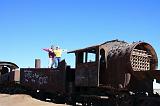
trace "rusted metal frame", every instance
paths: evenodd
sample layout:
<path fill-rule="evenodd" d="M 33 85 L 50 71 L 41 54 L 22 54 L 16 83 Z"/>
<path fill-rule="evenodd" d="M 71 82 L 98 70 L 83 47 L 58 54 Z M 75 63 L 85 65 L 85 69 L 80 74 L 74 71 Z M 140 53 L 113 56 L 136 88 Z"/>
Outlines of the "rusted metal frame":
<path fill-rule="evenodd" d="M 83 52 L 85 56 L 83 57 L 85 58 L 84 61 L 85 59 L 84 63 L 87 63 L 88 57 L 88 51 L 84 51 L 86 52 Z"/>
<path fill-rule="evenodd" d="M 78 64 L 83 63 L 83 52 L 75 52 L 76 60 L 76 66 L 77 68 Z"/>
<path fill-rule="evenodd" d="M 152 56 L 150 55 L 148 55 L 146 51 L 142 50 L 134 49 L 131 56 L 131 62 L 132 66 L 134 69 L 134 70 L 138 71 L 142 70 L 141 71 L 145 70 L 149 70 L 150 68 L 150 62 L 148 58 Z M 138 64 L 135 64 L 136 63 Z M 138 65 L 140 66 L 137 66 Z"/>
<path fill-rule="evenodd" d="M 100 82 L 99 84 L 100 78 L 99 79 L 100 71 L 100 59 L 99 61 L 100 57 L 100 46 L 97 46 L 96 49 L 96 61 L 95 61 L 97 64 L 97 83 L 98 81 L 97 86 L 99 86 Z"/>
<path fill-rule="evenodd" d="M 150 52 L 149 56 L 149 58 L 151 54 L 151 63 L 152 61 L 150 68 L 150 70 L 155 70 L 157 68 L 158 64 L 158 60 L 157 55 L 154 49 L 150 44 L 143 42 L 136 42 L 138 43 L 134 43 L 132 46 L 131 50 L 131 54 L 135 48 L 139 46 L 142 46 L 145 50 L 146 48 L 146 52 L 147 50 L 149 54 Z"/>
<path fill-rule="evenodd" d="M 0 68 L 2 66 L 6 66 L 12 69 L 20 68 L 15 64 L 15 63 L 3 61 L 0 61 Z"/>
<path fill-rule="evenodd" d="M 80 49 L 72 52 L 75 52 L 76 56 L 77 64 L 78 66 L 79 59 L 77 59 L 81 57 L 77 55 L 82 55 L 81 52 L 85 52 L 88 53 L 88 51 L 94 49 L 98 47 L 99 48 L 98 51 L 99 54 L 96 53 L 96 62 L 99 62 L 97 63 L 98 79 L 98 84 L 99 82 L 99 75 L 100 61 L 99 63 L 100 48 L 102 48 L 104 49 L 106 53 L 105 52 L 106 64 L 107 64 L 111 65 L 109 66 L 106 65 L 106 69 L 108 70 L 108 73 L 104 73 L 108 75 L 109 75 L 108 83 L 105 84 L 111 84 L 111 85 L 116 87 L 118 83 L 119 82 L 123 84 L 123 82 L 123 80 L 127 78 L 127 77 L 118 74 L 126 74 L 130 73 L 132 75 L 138 76 L 138 75 L 134 73 L 134 69 L 135 70 L 132 63 L 133 62 L 132 57 L 133 59 L 132 54 L 134 55 L 133 51 L 134 52 L 136 49 L 140 49 L 136 51 L 138 51 L 143 53 L 145 53 L 139 56 L 145 57 L 149 57 L 155 61 L 154 65 L 152 65 L 151 69 L 154 69 L 157 63 L 157 61 L 156 54 L 154 50 L 150 44 L 144 42 L 140 42 L 129 44 L 125 42 L 117 41 L 117 40 L 113 42 L 108 42 L 95 47 L 96 46 L 82 49 Z M 123 85 L 127 86 L 128 84 L 128 80 L 126 81 L 124 81 L 125 84 Z M 87 59 L 86 58 L 84 65 L 84 66 L 87 65 L 89 63 L 86 63 Z M 144 59 L 142 58 L 141 58 L 138 60 L 135 61 L 140 61 Z M 108 55 L 110 59 L 108 61 L 107 59 Z M 137 69 L 142 71 L 141 68 L 139 68 Z M 147 52 L 149 54 L 144 54 Z M 117 79 L 115 80 L 113 82 L 113 79 Z M 137 64 L 138 66 L 141 64 Z M 80 68 L 79 66 L 79 70 L 80 72 Z M 89 69 L 88 67 L 86 71 Z M 146 51 L 149 50 L 149 52 Z M 111 55 L 109 54 L 112 53 Z M 83 68 L 83 65 L 81 65 L 82 66 Z M 143 65 L 142 63 L 141 65 Z M 144 67 L 146 67 L 145 65 Z"/>

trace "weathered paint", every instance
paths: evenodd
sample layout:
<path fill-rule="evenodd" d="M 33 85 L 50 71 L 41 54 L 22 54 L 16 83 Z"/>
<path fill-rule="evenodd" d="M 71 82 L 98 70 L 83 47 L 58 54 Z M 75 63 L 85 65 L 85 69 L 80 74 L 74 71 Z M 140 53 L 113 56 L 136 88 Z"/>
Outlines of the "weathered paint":
<path fill-rule="evenodd" d="M 66 91 L 66 67 L 65 63 L 61 63 L 63 64 L 58 68 L 54 69 L 48 68 L 21 68 L 20 70 L 21 74 L 20 72 L 20 77 L 21 79 L 20 80 L 21 84 L 32 89 L 39 90 L 37 89 L 47 92 L 57 93 L 55 92 L 65 93 Z"/>

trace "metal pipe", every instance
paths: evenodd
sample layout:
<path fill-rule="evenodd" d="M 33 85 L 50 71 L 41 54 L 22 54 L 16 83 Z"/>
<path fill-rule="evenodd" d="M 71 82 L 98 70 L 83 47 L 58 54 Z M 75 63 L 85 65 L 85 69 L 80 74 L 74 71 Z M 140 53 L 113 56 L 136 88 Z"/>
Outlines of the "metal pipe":
<path fill-rule="evenodd" d="M 41 60 L 39 59 L 35 59 L 35 68 L 41 68 Z"/>

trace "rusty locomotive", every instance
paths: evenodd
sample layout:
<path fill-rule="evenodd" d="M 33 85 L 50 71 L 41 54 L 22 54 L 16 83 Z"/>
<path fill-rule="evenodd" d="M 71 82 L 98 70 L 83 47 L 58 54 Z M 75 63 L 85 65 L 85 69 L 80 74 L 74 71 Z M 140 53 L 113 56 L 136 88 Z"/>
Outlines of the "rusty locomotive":
<path fill-rule="evenodd" d="M 158 70 L 156 70 L 158 66 L 158 60 L 157 55 L 153 47 L 149 43 L 143 42 L 138 42 L 128 43 L 123 41 L 115 40 L 111 40 L 113 41 L 108 41 L 102 44 L 89 47 L 68 52 L 69 53 L 75 53 L 75 68 L 72 68 L 66 64 L 65 59 L 61 62 L 58 68 L 20 68 L 20 71 L 14 69 L 18 68 L 18 66 L 12 63 L 0 63 L 1 69 L 1 73 L 0 82 L 1 86 L 7 85 L 18 86 L 25 89 L 26 93 L 30 92 L 30 94 L 45 100 L 48 98 L 52 99 L 55 102 L 66 103 L 76 105 L 76 103 L 80 103 L 84 105 L 102 105 L 125 106 L 135 106 L 141 105 L 151 106 L 155 105 L 160 104 L 160 99 L 158 95 L 153 94 L 153 80 L 155 79 L 160 80 L 160 74 Z M 5 67 L 9 67 L 7 72 Z"/>

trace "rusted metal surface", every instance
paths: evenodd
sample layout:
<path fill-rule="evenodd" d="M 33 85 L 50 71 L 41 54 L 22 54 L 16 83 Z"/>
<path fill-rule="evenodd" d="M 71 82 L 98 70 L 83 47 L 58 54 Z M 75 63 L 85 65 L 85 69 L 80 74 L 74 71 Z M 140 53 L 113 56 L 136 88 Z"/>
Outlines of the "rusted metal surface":
<path fill-rule="evenodd" d="M 98 75 L 97 70 L 97 65 L 93 63 L 88 63 L 84 65 L 78 65 L 76 69 L 77 70 L 76 73 L 75 81 L 76 85 L 87 86 L 94 86 L 98 84 L 97 80 L 98 80 L 96 76 Z"/>
<path fill-rule="evenodd" d="M 12 71 L 4 74 L 0 76 L 0 84 L 4 84 L 11 83 L 19 82 L 20 80 L 20 71 L 18 70 L 14 70 L 16 71 Z"/>
<path fill-rule="evenodd" d="M 158 65 L 158 62 L 157 55 L 153 47 L 149 44 L 145 42 L 138 42 L 128 43 L 123 41 L 115 40 L 111 40 L 113 41 L 108 41 L 102 44 L 89 47 L 82 49 L 71 51 L 67 53 L 75 53 L 76 57 L 76 65 L 75 80 L 76 86 L 105 86 L 111 86 L 117 88 L 125 88 L 131 86 L 136 86 L 136 84 L 132 82 L 134 78 L 146 83 L 149 82 L 148 85 L 151 86 L 150 81 L 152 81 L 152 79 L 148 78 L 148 80 L 144 79 L 145 76 L 146 78 L 148 74 L 146 74 L 146 73 L 156 69 Z M 87 54 L 91 53 L 95 54 L 95 61 L 89 62 L 86 61 L 89 56 L 85 54 Z M 136 72 L 147 72 L 144 74 L 140 74 Z"/>
<path fill-rule="evenodd" d="M 20 68 L 15 64 L 15 63 L 3 61 L 0 61 L 0 69 L 4 66 L 6 66 L 12 69 Z"/>
<path fill-rule="evenodd" d="M 9 73 L 7 73 L 0 76 L 0 84 L 8 83 L 10 80 L 10 78 L 11 74 Z"/>
<path fill-rule="evenodd" d="M 142 80 L 143 80 L 143 76 L 145 76 L 145 74 L 137 74 L 136 71 L 149 71 L 154 70 L 157 68 L 158 62 L 157 56 L 155 51 L 151 45 L 147 43 L 143 42 L 135 42 L 130 44 L 122 41 L 114 40 L 116 41 L 104 43 L 108 49 L 106 53 L 108 53 L 107 60 L 107 69 L 109 76 L 110 77 L 106 80 L 107 82 L 107 84 L 109 84 L 115 87 L 120 87 L 119 85 L 124 88 L 125 87 L 129 86 L 130 83 L 131 85 L 131 81 L 130 81 L 132 77 L 131 76 L 136 77 Z M 125 74 L 130 74 L 130 76 L 125 76 L 127 75 Z M 148 84 L 151 86 L 153 85 Z"/>
<path fill-rule="evenodd" d="M 132 51 L 131 60 L 130 58 L 131 62 L 131 65 L 134 71 L 145 71 L 150 70 L 150 61 L 151 55 L 149 55 L 145 52 L 147 51 L 135 49 Z"/>
<path fill-rule="evenodd" d="M 95 47 L 90 47 L 86 49 L 78 50 L 76 52 L 76 64 L 75 79 L 75 85 L 78 86 L 82 86 L 86 87 L 84 86 L 94 87 L 98 85 L 98 62 L 97 62 L 99 58 L 98 55 L 95 55 L 99 53 L 98 50 L 98 46 L 93 46 Z"/>
<path fill-rule="evenodd" d="M 11 77 L 12 75 L 11 80 L 19 83 L 20 81 L 20 70 L 15 70 L 11 72 Z"/>
<path fill-rule="evenodd" d="M 160 84 L 160 70 L 152 70 L 150 74 L 154 75 L 152 77 L 158 81 L 156 82 L 159 82 Z"/>
<path fill-rule="evenodd" d="M 20 72 L 16 69 L 19 68 L 16 64 L 11 62 L 1 61 L 0 64 L 0 84 L 6 84 L 12 82 L 18 81 L 20 77 L 18 73 Z"/>
<path fill-rule="evenodd" d="M 58 92 L 61 93 L 65 93 L 66 91 L 65 85 L 66 83 L 66 66 L 64 62 L 63 62 L 59 68 L 60 69 L 55 68 L 57 69 L 45 68 L 21 68 L 20 70 L 21 74 L 20 72 L 20 77 L 21 79 L 20 80 L 21 84 L 32 89 L 39 90 L 41 90 L 45 92 L 49 92 L 54 93 Z"/>
<path fill-rule="evenodd" d="M 39 59 L 35 59 L 35 68 L 41 68 L 41 60 Z"/>

